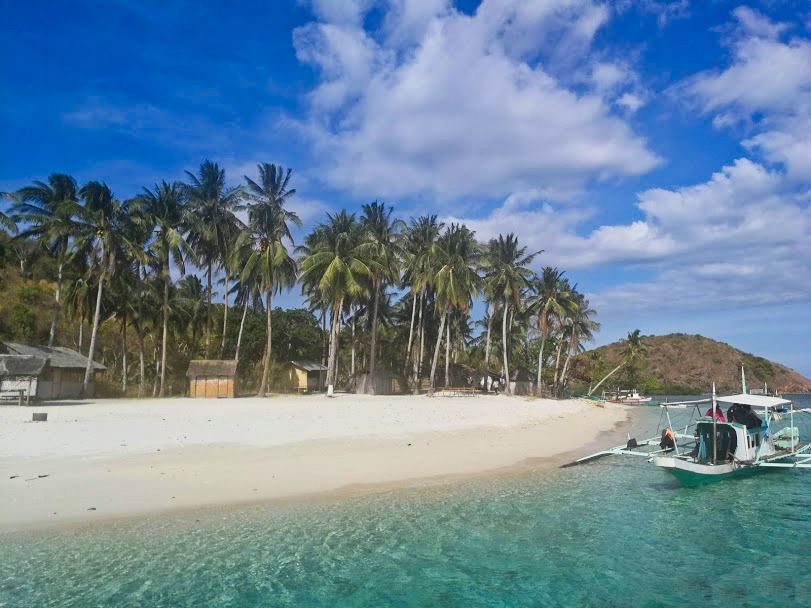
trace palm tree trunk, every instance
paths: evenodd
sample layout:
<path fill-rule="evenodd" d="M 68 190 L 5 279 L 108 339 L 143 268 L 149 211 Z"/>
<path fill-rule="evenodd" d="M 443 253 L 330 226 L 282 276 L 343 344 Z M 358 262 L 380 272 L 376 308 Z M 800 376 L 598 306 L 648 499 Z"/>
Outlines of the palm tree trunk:
<path fill-rule="evenodd" d="M 157 396 L 158 385 L 158 381 L 160 376 L 160 361 L 157 355 L 158 354 L 157 343 L 158 345 L 157 337 L 153 336 L 154 347 L 153 350 L 153 357 L 155 361 L 155 377 L 154 375 L 152 394 L 153 398 Z"/>
<path fill-rule="evenodd" d="M 163 315 L 162 316 L 162 344 L 160 368 L 160 380 L 159 397 L 163 398 L 165 395 L 166 359 L 167 357 L 168 327 L 169 299 L 169 294 L 170 278 L 168 266 L 169 262 L 167 258 L 164 262 L 165 266 L 164 271 Z"/>
<path fill-rule="evenodd" d="M 590 396 L 610 377 L 619 370 L 623 366 L 624 362 L 622 362 L 605 376 L 601 381 L 589 391 L 588 396 Z"/>
<path fill-rule="evenodd" d="M 353 378 L 355 374 L 356 347 L 355 344 L 355 337 L 356 321 L 355 316 L 356 315 L 352 314 L 351 329 L 351 337 L 352 341 L 351 350 L 351 364 L 350 374 Z"/>
<path fill-rule="evenodd" d="M 572 354 L 570 349 L 565 359 L 563 368 L 561 373 L 560 388 L 560 392 L 562 395 L 563 388 L 565 385 L 566 377 L 567 375 Z"/>
<path fill-rule="evenodd" d="M 445 356 L 445 378 L 444 385 L 446 389 L 450 387 L 450 340 L 451 342 L 450 329 L 451 324 L 449 320 L 446 324 Z"/>
<path fill-rule="evenodd" d="M 508 355 L 507 333 L 508 321 L 508 315 L 509 305 L 505 300 L 504 306 L 502 330 L 502 339 L 503 363 L 505 383 L 505 394 L 510 395 L 512 394 L 511 387 L 508 363 L 509 356 Z"/>
<path fill-rule="evenodd" d="M 106 271 L 106 265 L 104 262 L 104 247 L 102 243 L 101 251 L 102 271 L 99 280 L 95 308 L 89 351 L 87 359 L 88 359 L 83 382 L 80 394 L 83 398 L 86 395 L 88 386 L 93 372 L 93 358 L 95 353 L 95 349 L 101 310 L 102 292 Z"/>
<path fill-rule="evenodd" d="M 226 342 L 227 327 L 229 307 L 228 303 L 229 281 L 229 274 L 226 270 L 224 280 L 224 309 L 223 318 L 222 339 L 219 354 L 220 358 L 224 357 Z"/>
<path fill-rule="evenodd" d="M 239 356 L 244 327 L 250 300 L 249 295 L 246 299 L 241 320 L 236 346 L 235 359 L 237 361 L 239 360 Z"/>
<path fill-rule="evenodd" d="M 55 339 L 56 325 L 60 310 L 60 301 L 63 282 L 63 269 L 64 265 L 62 257 L 64 251 L 60 257 L 59 266 L 58 264 L 57 282 L 54 299 L 51 322 L 49 333 L 48 348 L 52 347 Z"/>
<path fill-rule="evenodd" d="M 409 365 L 412 347 L 412 343 L 415 317 L 416 313 L 416 306 L 418 295 L 416 294 L 412 294 L 412 309 L 409 332 L 408 347 L 407 347 L 405 364 L 403 373 L 405 376 L 408 372 Z"/>
<path fill-rule="evenodd" d="M 122 392 L 124 396 L 126 396 L 127 388 L 128 357 L 127 340 L 127 324 L 126 307 L 123 312 L 122 325 L 122 348 L 123 352 L 122 359 Z"/>
<path fill-rule="evenodd" d="M 272 331 L 271 313 L 272 309 L 272 286 L 268 290 L 266 300 L 266 345 L 265 354 L 263 362 L 263 374 L 258 396 L 263 398 L 267 392 L 269 374 L 271 353 Z"/>
<path fill-rule="evenodd" d="M 539 351 L 537 373 L 537 394 L 540 398 L 542 395 L 543 384 L 542 377 L 543 363 L 544 359 L 543 358 L 545 346 L 546 336 L 546 330 L 542 329 L 541 334 L 541 342 Z"/>
<path fill-rule="evenodd" d="M 210 355 L 210 348 L 212 324 L 212 264 L 209 260 L 207 267 L 207 320 L 206 329 L 205 352 L 205 359 L 208 359 Z"/>
<path fill-rule="evenodd" d="M 423 310 L 425 307 L 426 292 L 423 291 L 419 314 L 420 320 L 420 347 L 418 368 L 420 371 L 420 375 L 423 368 L 425 345 L 425 326 L 427 314 L 424 317 Z"/>
<path fill-rule="evenodd" d="M 371 335 L 371 340 L 370 357 L 369 372 L 370 378 L 373 378 L 376 360 L 376 338 L 378 313 L 379 297 L 381 286 L 378 281 L 378 283 L 375 287 Z M 371 394 L 374 394 L 374 381 L 372 381 L 371 390 Z"/>
<path fill-rule="evenodd" d="M 422 357 L 421 350 L 423 316 L 424 295 L 422 291 L 420 293 L 419 315 L 417 325 L 417 335 L 415 340 L 414 347 L 418 352 L 414 353 L 413 360 L 413 394 L 418 396 L 420 387 L 420 376 L 421 366 L 420 366 Z"/>
<path fill-rule="evenodd" d="M 84 313 L 83 306 L 80 306 L 79 313 L 79 327 L 78 346 L 78 350 L 80 354 L 82 354 L 83 348 L 84 320 Z"/>
<path fill-rule="evenodd" d="M 430 377 L 429 396 L 433 396 L 434 392 L 434 386 L 436 370 L 439 354 L 445 326 L 447 314 L 447 309 L 441 316 L 439 331 L 438 332 L 434 355 L 433 357 Z"/>
<path fill-rule="evenodd" d="M 327 315 L 326 312 L 326 307 L 324 306 L 321 311 L 322 338 L 322 351 L 321 364 L 326 365 L 328 360 L 327 343 L 326 320 Z"/>
<path fill-rule="evenodd" d="M 482 381 L 482 392 L 489 392 L 488 381 L 491 350 L 491 334 L 494 311 L 491 302 L 488 305 L 488 318 L 486 336 L 486 342 L 484 366 Z"/>
<path fill-rule="evenodd" d="M 337 308 L 333 312 L 332 324 L 330 334 L 329 352 L 327 378 L 327 385 L 335 385 L 337 378 L 337 368 L 338 346 L 340 322 L 342 311 L 343 299 L 341 298 L 338 302 Z"/>
<path fill-rule="evenodd" d="M 146 370 L 145 359 L 144 338 L 142 321 L 139 319 L 137 322 L 137 327 L 139 347 L 139 384 L 138 397 L 143 398 L 145 394 L 145 372 Z"/>
<path fill-rule="evenodd" d="M 562 348 L 564 340 L 564 336 L 562 334 L 557 347 L 556 356 L 555 368 L 553 382 L 553 393 L 557 394 L 558 377 L 559 371 L 559 366 Z"/>

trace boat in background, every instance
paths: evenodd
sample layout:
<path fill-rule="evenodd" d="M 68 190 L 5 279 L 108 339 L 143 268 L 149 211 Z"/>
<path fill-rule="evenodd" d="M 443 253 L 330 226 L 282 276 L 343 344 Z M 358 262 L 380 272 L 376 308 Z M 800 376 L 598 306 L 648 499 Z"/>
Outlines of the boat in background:
<path fill-rule="evenodd" d="M 634 405 L 650 403 L 653 399 L 650 397 L 641 396 L 636 389 L 632 390 L 619 390 L 612 392 L 603 391 L 603 400 L 613 403 L 629 405 Z"/>

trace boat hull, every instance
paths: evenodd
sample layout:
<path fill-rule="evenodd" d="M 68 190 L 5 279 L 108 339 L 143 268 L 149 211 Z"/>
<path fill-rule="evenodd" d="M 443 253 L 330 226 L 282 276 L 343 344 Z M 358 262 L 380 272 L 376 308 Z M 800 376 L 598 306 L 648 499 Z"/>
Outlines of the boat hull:
<path fill-rule="evenodd" d="M 701 464 L 671 456 L 658 456 L 653 458 L 653 464 L 663 469 L 669 473 L 685 486 L 694 487 L 716 482 L 733 477 L 740 477 L 749 475 L 766 470 L 760 467 L 742 466 L 731 463 L 726 463 L 713 465 Z"/>

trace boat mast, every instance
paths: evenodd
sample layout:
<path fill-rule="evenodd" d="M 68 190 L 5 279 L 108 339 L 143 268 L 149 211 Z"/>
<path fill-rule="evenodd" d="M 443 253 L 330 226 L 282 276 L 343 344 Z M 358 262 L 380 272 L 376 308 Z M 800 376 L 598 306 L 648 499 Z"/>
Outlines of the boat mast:
<path fill-rule="evenodd" d="M 712 400 L 712 408 L 711 412 L 712 418 L 713 438 L 712 445 L 712 464 L 715 465 L 716 463 L 717 438 L 716 429 L 717 424 L 716 419 L 716 392 L 715 383 L 713 383 Z"/>

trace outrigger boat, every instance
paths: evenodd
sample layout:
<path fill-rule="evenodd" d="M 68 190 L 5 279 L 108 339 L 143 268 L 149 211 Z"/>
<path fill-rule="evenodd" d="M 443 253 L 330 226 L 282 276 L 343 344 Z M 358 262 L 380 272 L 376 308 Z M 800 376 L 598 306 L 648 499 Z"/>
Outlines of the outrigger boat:
<path fill-rule="evenodd" d="M 564 466 L 572 466 L 610 455 L 626 455 L 646 458 L 651 463 L 670 473 L 685 485 L 692 486 L 752 472 L 778 468 L 811 469 L 811 442 L 802 443 L 799 430 L 795 425 L 795 417 L 811 415 L 811 408 L 796 409 L 791 400 L 775 396 L 746 394 L 744 378 L 742 394 L 716 397 L 714 385 L 711 399 L 659 404 L 668 426 L 659 435 L 640 441 L 630 437 L 626 444 L 588 455 Z M 676 429 L 670 416 L 672 410 L 688 410 L 692 413 L 683 428 Z M 788 420 L 788 426 L 778 429 L 778 422 Z M 706 404 L 711 404 L 710 410 L 700 415 Z M 729 406 L 725 417 L 720 404 Z M 755 410 L 762 414 L 763 418 L 758 417 Z"/>
<path fill-rule="evenodd" d="M 629 391 L 618 391 L 603 392 L 603 400 L 613 403 L 632 405 L 646 404 L 652 401 L 652 397 L 645 397 L 640 395 L 637 390 Z"/>

